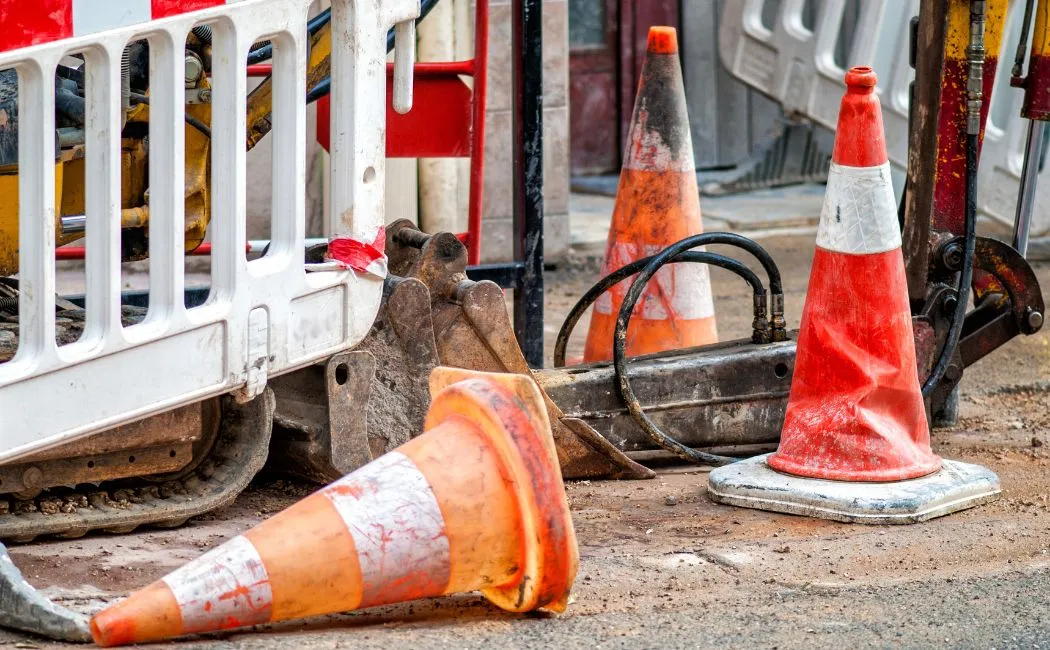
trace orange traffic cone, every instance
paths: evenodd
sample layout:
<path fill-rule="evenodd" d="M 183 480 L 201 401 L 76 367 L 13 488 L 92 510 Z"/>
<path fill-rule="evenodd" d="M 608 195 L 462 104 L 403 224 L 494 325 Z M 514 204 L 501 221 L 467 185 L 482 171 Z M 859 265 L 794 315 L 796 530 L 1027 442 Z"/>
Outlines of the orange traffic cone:
<path fill-rule="evenodd" d="M 344 611 L 457 592 L 479 590 L 498 607 L 517 612 L 543 608 L 559 612 L 565 609 L 578 564 L 578 551 L 543 398 L 533 380 L 522 376 L 437 368 L 431 378 L 432 401 L 425 433 L 96 615 L 90 623 L 95 642 L 103 646 L 139 643 L 188 634 Z"/>
<path fill-rule="evenodd" d="M 652 27 L 649 32 L 647 52 L 633 113 L 602 270 L 603 276 L 693 234 L 702 233 L 701 213 L 676 33 L 671 27 Z M 708 270 L 705 265 L 680 263 L 663 266 L 647 286 L 633 314 L 627 335 L 626 354 L 633 356 L 717 342 L 717 336 Z M 611 360 L 613 334 L 619 310 L 631 281 L 626 279 L 602 295 L 594 305 L 583 360 L 587 362 Z"/>
<path fill-rule="evenodd" d="M 998 478 L 985 468 L 944 461 L 933 453 L 918 376 L 899 229 L 874 72 L 865 66 L 848 71 L 814 258 L 798 340 L 794 374 L 779 449 L 770 456 L 721 468 L 710 475 L 709 490 L 716 501 L 846 520 L 885 523 L 914 521 L 944 514 L 993 498 L 999 492 Z"/>

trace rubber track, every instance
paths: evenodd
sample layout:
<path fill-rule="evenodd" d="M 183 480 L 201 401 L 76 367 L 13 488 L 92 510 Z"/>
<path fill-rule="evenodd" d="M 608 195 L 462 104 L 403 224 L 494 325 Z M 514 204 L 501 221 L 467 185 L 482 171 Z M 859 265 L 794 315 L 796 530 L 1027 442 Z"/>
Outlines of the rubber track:
<path fill-rule="evenodd" d="M 273 392 L 268 387 L 261 396 L 242 406 L 229 396 L 222 397 L 222 418 L 218 436 L 207 456 L 196 469 L 181 479 L 158 485 L 133 479 L 117 481 L 87 490 L 78 490 L 60 495 L 45 493 L 32 500 L 13 502 L 11 512 L 0 515 L 0 541 L 28 542 L 41 535 L 74 538 L 99 530 L 125 534 L 146 523 L 169 528 L 180 525 L 189 518 L 230 504 L 263 466 L 267 457 L 275 403 Z M 53 510 L 56 502 L 63 504 L 57 512 L 45 513 Z"/>

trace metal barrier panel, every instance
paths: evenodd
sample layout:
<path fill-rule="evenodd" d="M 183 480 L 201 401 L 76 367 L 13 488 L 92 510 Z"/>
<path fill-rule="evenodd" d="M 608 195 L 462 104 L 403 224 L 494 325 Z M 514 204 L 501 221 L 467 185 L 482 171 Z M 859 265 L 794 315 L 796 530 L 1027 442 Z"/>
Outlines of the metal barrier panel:
<path fill-rule="evenodd" d="M 907 163 L 909 86 L 915 75 L 909 64 L 909 20 L 918 13 L 918 0 L 865 0 L 861 4 L 856 33 L 844 34 L 842 27 L 846 0 L 826 0 L 817 5 L 817 17 L 812 31 L 802 25 L 803 0 L 781 0 L 772 26 L 762 24 L 764 0 L 725 3 L 719 36 L 719 48 L 722 62 L 735 77 L 779 102 L 786 113 L 807 118 L 832 131 L 836 128 L 839 105 L 844 89 L 845 68 L 855 65 L 871 65 L 880 76 L 877 92 L 882 103 L 889 159 L 901 179 Z M 1010 3 L 982 151 L 978 179 L 978 209 L 982 215 L 1008 225 L 1013 223 L 1025 142 L 1026 124 L 1019 114 L 1024 91 L 1009 86 L 1010 65 L 1021 25 L 1023 3 Z M 1050 234 L 1050 211 L 1033 214 L 1032 236 Z M 1035 205 L 1050 198 L 1050 172 L 1042 171 Z M 845 67 L 837 64 L 833 54 L 838 43 L 844 40 L 851 45 Z"/>
<path fill-rule="evenodd" d="M 213 0 L 43 0 L 0 15 L 0 69 L 17 69 L 19 80 L 19 194 L 20 300 L 19 346 L 13 359 L 0 365 L 0 462 L 96 431 L 232 390 L 245 400 L 263 391 L 267 377 L 303 367 L 359 342 L 371 326 L 380 303 L 386 258 L 359 265 L 353 261 L 384 241 L 385 60 L 387 30 L 400 23 L 399 38 L 419 12 L 419 0 L 333 0 L 331 202 L 333 243 L 349 251 L 346 262 L 304 266 L 307 14 L 312 0 L 244 0 L 227 4 Z M 59 347 L 55 339 L 55 74 L 60 58 L 75 51 L 84 55 L 86 74 L 86 328 L 78 342 Z M 149 310 L 143 323 L 122 327 L 120 298 L 121 56 L 129 41 L 149 40 L 151 63 L 149 146 L 150 268 Z M 203 306 L 184 307 L 184 43 L 192 26 L 206 22 L 214 32 L 212 116 L 212 291 Z M 246 57 L 253 43 L 266 39 L 274 43 L 273 157 L 274 209 L 270 254 L 249 264 L 245 255 Z M 399 95 L 411 92 L 410 80 L 400 75 Z M 400 46 L 396 55 L 411 57 L 411 47 Z"/>

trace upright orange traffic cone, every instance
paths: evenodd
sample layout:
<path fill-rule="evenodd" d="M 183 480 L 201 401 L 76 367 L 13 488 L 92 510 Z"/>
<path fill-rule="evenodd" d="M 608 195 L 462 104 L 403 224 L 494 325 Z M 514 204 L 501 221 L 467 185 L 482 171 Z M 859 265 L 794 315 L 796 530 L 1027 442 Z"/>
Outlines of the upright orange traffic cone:
<path fill-rule="evenodd" d="M 774 454 L 717 469 L 710 476 L 709 491 L 715 500 L 731 504 L 845 520 L 878 523 L 908 523 L 946 514 L 994 498 L 1000 490 L 997 476 L 984 468 L 940 459 L 930 448 L 929 430 L 917 373 L 915 351 L 897 216 L 874 72 L 865 66 L 848 71 L 814 258 L 798 340 L 794 374 L 779 448 Z"/>
<path fill-rule="evenodd" d="M 93 617 L 91 624 L 93 639 L 101 646 L 141 643 L 170 637 L 337 612 L 457 592 L 479 590 L 498 607 L 517 612 L 543 608 L 559 612 L 565 609 L 578 564 L 577 546 L 542 395 L 533 381 L 523 376 L 438 368 L 431 377 L 432 403 L 423 434 Z"/>
<path fill-rule="evenodd" d="M 647 51 L 633 113 L 602 270 L 603 276 L 691 235 L 702 233 L 701 213 L 676 33 L 671 27 L 652 27 L 649 32 Z M 681 263 L 663 266 L 646 288 L 635 310 L 627 333 L 626 354 L 633 356 L 717 342 L 717 336 L 709 275 L 706 265 Z M 611 360 L 614 324 L 631 280 L 625 280 L 607 291 L 595 302 L 584 352 L 584 362 Z"/>

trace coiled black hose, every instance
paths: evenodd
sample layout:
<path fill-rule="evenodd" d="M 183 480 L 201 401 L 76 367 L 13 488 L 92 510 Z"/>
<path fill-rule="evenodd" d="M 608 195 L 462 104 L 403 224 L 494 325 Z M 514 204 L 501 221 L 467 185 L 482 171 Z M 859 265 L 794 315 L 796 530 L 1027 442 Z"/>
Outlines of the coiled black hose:
<path fill-rule="evenodd" d="M 563 323 L 557 337 L 554 352 L 554 367 L 565 367 L 567 342 L 579 320 L 589 307 L 606 291 L 618 283 L 636 274 L 652 261 L 653 255 L 632 262 L 605 276 L 589 289 L 577 302 L 570 311 Z M 695 251 L 687 251 L 675 257 L 671 262 L 705 263 L 723 268 L 739 275 L 752 287 L 756 303 L 760 301 L 764 304 L 767 296 L 764 286 L 756 274 L 738 260 L 717 254 Z"/>
<path fill-rule="evenodd" d="M 734 233 L 718 232 L 710 232 L 693 236 L 675 244 L 680 244 L 685 241 L 694 241 L 691 247 L 713 244 L 731 245 L 745 250 L 756 258 L 767 274 L 772 305 L 770 321 L 773 331 L 770 338 L 775 341 L 786 340 L 786 326 L 783 311 L 783 287 L 780 271 L 772 257 L 764 248 L 755 241 Z M 562 325 L 555 343 L 554 356 L 554 367 L 561 367 L 565 366 L 565 356 L 568 341 L 573 330 L 585 311 L 610 287 L 641 270 L 653 257 L 646 257 L 618 269 L 600 280 L 580 298 L 570 311 Z M 736 260 L 722 256 L 715 256 L 719 259 L 729 260 L 738 265 L 743 266 Z M 715 262 L 708 262 L 714 265 L 733 270 Z"/>
<path fill-rule="evenodd" d="M 625 297 L 618 314 L 614 330 L 613 345 L 613 361 L 618 390 L 633 419 L 656 445 L 687 461 L 718 466 L 736 462 L 735 458 L 706 453 L 686 446 L 667 435 L 646 415 L 630 384 L 625 350 L 627 333 L 632 313 L 648 282 L 663 265 L 676 261 L 683 252 L 706 243 L 705 234 L 684 238 L 651 257 L 635 278 Z M 711 253 L 693 253 L 698 256 L 711 256 Z M 722 258 L 742 266 L 740 262 L 727 258 Z M 712 263 L 709 259 L 704 262 Z"/>

